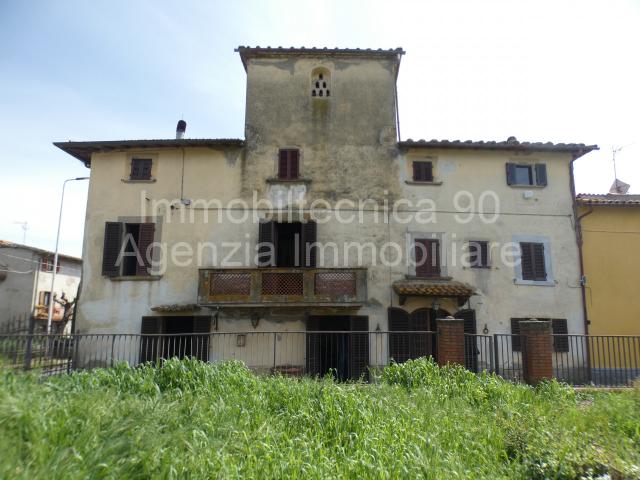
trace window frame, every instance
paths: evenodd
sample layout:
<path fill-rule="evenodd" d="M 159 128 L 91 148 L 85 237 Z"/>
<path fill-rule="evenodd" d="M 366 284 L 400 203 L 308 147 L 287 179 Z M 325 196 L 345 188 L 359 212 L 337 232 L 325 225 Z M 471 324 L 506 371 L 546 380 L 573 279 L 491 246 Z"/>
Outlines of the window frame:
<path fill-rule="evenodd" d="M 158 253 L 157 248 L 152 248 L 150 262 L 146 257 L 146 250 L 149 246 L 159 241 L 162 218 L 156 218 L 149 222 L 146 218 L 121 218 L 116 221 L 105 222 L 105 230 L 103 239 L 102 262 L 102 268 L 101 275 L 108 278 L 121 280 L 134 279 L 155 279 L 160 277 L 152 272 L 155 268 L 153 263 Z M 123 258 L 119 265 L 111 265 L 110 259 L 116 248 L 119 255 L 123 248 L 126 248 L 125 252 L 130 253 L 129 248 L 131 241 L 127 242 L 129 245 L 125 246 L 124 242 L 133 226 L 138 227 L 137 236 L 134 240 L 144 262 L 141 266 L 135 257 L 135 273 L 125 273 L 125 266 L 130 257 Z M 119 232 L 111 232 L 119 234 L 118 244 L 113 243 L 113 236 L 109 241 L 106 234 L 109 225 L 113 228 L 120 228 Z M 143 252 L 139 247 L 141 235 L 144 235 L 143 244 Z"/>
<path fill-rule="evenodd" d="M 556 286 L 552 264 L 552 252 L 550 239 L 546 236 L 530 235 L 517 235 L 512 237 L 512 242 L 518 245 L 517 253 L 515 251 L 514 266 L 514 284 L 519 285 L 550 286 Z M 546 280 L 534 280 L 524 279 L 522 273 L 522 252 L 520 247 L 520 243 L 542 243 L 544 251 L 544 260 L 546 275 Z"/>
<path fill-rule="evenodd" d="M 412 181 L 418 183 L 434 183 L 434 163 L 430 160 L 412 160 Z M 417 173 L 422 174 L 428 173 L 429 174 L 424 176 L 429 178 L 417 178 Z"/>
<path fill-rule="evenodd" d="M 506 182 L 508 186 L 518 188 L 545 188 L 548 184 L 547 164 L 544 162 L 529 161 L 531 162 L 514 161 L 506 163 Z M 516 179 L 518 170 L 525 168 L 528 170 L 529 182 L 525 183 L 521 183 Z M 511 175 L 511 169 L 513 169 L 513 175 Z"/>
<path fill-rule="evenodd" d="M 53 257 L 48 257 L 44 256 L 46 257 L 41 257 L 40 264 L 40 271 L 49 273 L 53 273 L 53 267 L 55 262 Z M 56 266 L 56 274 L 60 273 L 61 265 L 60 258 L 58 258 L 58 262 Z"/>
<path fill-rule="evenodd" d="M 152 175 L 153 171 L 154 159 L 149 156 L 144 156 L 132 156 L 130 160 L 130 168 L 128 180 L 132 181 L 149 181 L 153 179 Z M 135 167 L 137 162 L 141 162 L 144 164 L 139 166 L 139 172 L 136 176 L 134 173 Z M 143 175 L 144 169 L 148 164 L 148 175 Z"/>

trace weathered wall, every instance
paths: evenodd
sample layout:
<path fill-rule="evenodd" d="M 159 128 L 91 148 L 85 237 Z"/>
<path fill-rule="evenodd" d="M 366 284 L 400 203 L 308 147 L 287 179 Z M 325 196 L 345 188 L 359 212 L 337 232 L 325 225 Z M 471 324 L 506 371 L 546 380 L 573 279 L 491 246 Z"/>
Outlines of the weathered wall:
<path fill-rule="evenodd" d="M 7 270 L 5 279 L 0 282 L 0 326 L 7 324 L 16 317 L 31 314 L 33 302 L 35 276 L 38 272 L 38 264 L 39 256 L 30 250 L 14 248 L 0 248 L 0 262 Z"/>

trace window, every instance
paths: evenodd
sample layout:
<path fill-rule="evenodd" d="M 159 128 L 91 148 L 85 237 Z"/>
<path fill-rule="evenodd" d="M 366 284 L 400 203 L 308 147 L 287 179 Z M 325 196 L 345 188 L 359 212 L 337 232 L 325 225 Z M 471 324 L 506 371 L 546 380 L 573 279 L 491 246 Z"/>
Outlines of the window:
<path fill-rule="evenodd" d="M 413 161 L 413 181 L 422 182 L 433 182 L 433 166 L 432 162 L 428 161 Z"/>
<path fill-rule="evenodd" d="M 414 243 L 415 259 L 416 264 L 415 269 L 417 277 L 439 277 L 441 273 L 440 252 L 440 241 L 437 239 L 415 239 Z"/>
<path fill-rule="evenodd" d="M 520 242 L 521 256 L 521 262 L 522 280 L 541 281 L 547 281 L 547 275 L 545 261 L 545 251 L 543 243 L 527 242 Z"/>
<path fill-rule="evenodd" d="M 469 266 L 472 268 L 489 268 L 489 254 L 488 241 L 483 241 L 473 240 L 468 243 L 469 255 Z"/>
<path fill-rule="evenodd" d="M 131 161 L 131 167 L 130 180 L 150 180 L 151 178 L 152 159 L 148 158 L 133 158 Z"/>
<path fill-rule="evenodd" d="M 259 226 L 258 249 L 258 267 L 264 267 L 274 266 L 279 267 L 316 267 L 316 250 L 317 226 L 316 222 L 310 220 L 303 223 L 299 222 L 278 222 L 272 221 L 260 222 Z"/>
<path fill-rule="evenodd" d="M 278 174 L 278 178 L 285 180 L 294 180 L 299 178 L 299 149 L 279 149 Z"/>
<path fill-rule="evenodd" d="M 312 73 L 311 84 L 311 96 L 318 98 L 325 98 L 329 97 L 331 93 L 330 88 L 330 75 L 328 71 L 323 68 L 315 69 Z"/>
<path fill-rule="evenodd" d="M 552 332 L 554 336 L 553 341 L 554 351 L 559 352 L 569 352 L 569 346 L 568 327 L 566 319 L 552 319 Z"/>
<path fill-rule="evenodd" d="M 42 259 L 41 257 L 40 267 L 41 271 L 48 272 L 53 272 L 54 261 L 54 257 L 43 257 Z M 58 263 L 56 267 L 56 273 L 60 273 L 60 261 L 58 261 Z"/>
<path fill-rule="evenodd" d="M 547 179 L 546 164 L 526 164 L 506 163 L 507 183 L 509 185 L 522 186 L 547 186 Z"/>
<path fill-rule="evenodd" d="M 545 321 L 551 321 L 553 338 L 553 347 L 556 352 L 569 352 L 569 342 L 567 320 L 565 319 L 559 319 L 539 318 L 536 320 Z M 512 318 L 511 321 L 512 347 L 513 351 L 522 351 L 522 347 L 520 333 L 520 328 L 519 321 L 528 320 L 527 318 Z"/>
<path fill-rule="evenodd" d="M 38 297 L 38 304 L 42 306 L 49 306 L 51 295 L 50 291 L 40 291 Z"/>
<path fill-rule="evenodd" d="M 155 231 L 155 223 L 134 223 L 106 222 L 105 227 L 102 274 L 109 277 L 120 276 L 145 276 L 150 275 L 151 260 L 153 255 L 153 246 Z"/>

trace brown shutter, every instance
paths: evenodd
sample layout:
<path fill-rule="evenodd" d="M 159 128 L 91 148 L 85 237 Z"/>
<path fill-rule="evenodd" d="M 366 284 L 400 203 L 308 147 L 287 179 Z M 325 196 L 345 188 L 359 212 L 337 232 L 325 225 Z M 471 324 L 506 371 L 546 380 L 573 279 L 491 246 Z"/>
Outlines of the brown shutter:
<path fill-rule="evenodd" d="M 534 275 L 534 280 L 547 280 L 545 261 L 544 244 L 540 243 L 533 243 L 532 246 L 533 259 Z"/>
<path fill-rule="evenodd" d="M 410 326 L 410 318 L 408 312 L 402 309 L 394 307 L 389 307 L 388 312 L 389 344 L 390 356 L 396 363 L 402 363 L 410 358 L 410 350 L 409 339 L 410 335 L 408 333 Z"/>
<path fill-rule="evenodd" d="M 552 331 L 554 335 L 553 340 L 553 344 L 555 352 L 569 352 L 569 346 L 568 327 L 566 319 L 552 319 Z"/>
<path fill-rule="evenodd" d="M 302 258 L 300 265 L 313 268 L 316 267 L 317 255 L 317 246 L 311 247 L 311 245 L 317 241 L 317 225 L 315 221 L 310 220 L 302 224 L 302 245 L 300 254 Z"/>
<path fill-rule="evenodd" d="M 465 367 L 470 370 L 476 372 L 478 368 L 478 356 L 479 352 L 477 348 L 475 337 L 465 336 L 464 342 L 465 344 Z M 464 333 L 467 334 L 473 335 L 477 334 L 476 315 L 475 310 L 469 309 L 466 309 L 457 311 L 454 317 L 459 319 L 463 319 L 464 323 Z"/>
<path fill-rule="evenodd" d="M 275 222 L 271 221 L 261 222 L 259 224 L 259 236 L 258 243 L 259 241 L 258 256 L 258 266 L 261 267 L 275 266 L 275 256 L 276 252 L 275 245 Z M 269 252 L 272 255 L 268 256 Z"/>
<path fill-rule="evenodd" d="M 519 322 L 523 319 L 519 318 L 511 318 L 511 331 L 512 349 L 515 353 L 521 351 L 521 346 L 520 327 Z"/>
<path fill-rule="evenodd" d="M 317 333 L 306 333 L 306 371 L 308 375 L 315 376 L 320 374 L 321 370 L 321 353 L 320 342 L 321 334 Z M 307 332 L 317 332 L 319 329 L 319 317 L 309 316 L 307 319 Z"/>
<path fill-rule="evenodd" d="M 288 151 L 283 149 L 279 151 L 278 174 L 278 178 L 283 179 L 288 179 Z"/>
<path fill-rule="evenodd" d="M 433 181 L 433 166 L 432 162 L 426 161 L 414 161 L 412 165 L 413 167 L 413 181 Z"/>
<path fill-rule="evenodd" d="M 351 316 L 351 323 L 350 344 L 349 355 L 350 359 L 349 364 L 349 375 L 351 379 L 358 379 L 363 376 L 366 381 L 368 378 L 369 352 L 369 320 L 367 316 Z M 364 332 L 362 333 L 353 333 L 355 332 Z"/>
<path fill-rule="evenodd" d="M 162 337 L 156 336 L 144 336 L 147 335 L 161 334 L 163 329 L 163 321 L 162 317 L 142 317 L 141 328 L 140 356 L 140 363 L 148 362 L 157 360 L 161 354 Z"/>
<path fill-rule="evenodd" d="M 194 335 L 194 340 L 191 351 L 193 356 L 204 362 L 207 362 L 209 357 L 209 335 Z M 192 318 L 194 327 L 193 332 L 196 334 L 210 334 L 211 330 L 211 316 L 196 316 Z"/>
<path fill-rule="evenodd" d="M 544 244 L 540 243 L 524 242 L 520 243 L 521 249 L 521 259 L 522 279 L 524 280 L 543 281 L 547 279 L 545 260 Z"/>
<path fill-rule="evenodd" d="M 299 174 L 299 150 L 295 149 L 279 149 L 278 172 L 278 178 L 283 179 L 297 179 Z"/>
<path fill-rule="evenodd" d="M 137 263 L 136 268 L 136 275 L 147 276 L 145 275 L 150 275 L 151 260 L 153 257 L 153 248 L 149 248 L 154 241 L 155 227 L 155 223 L 142 223 L 139 227 L 139 234 L 137 247 L 142 260 L 142 264 Z M 147 255 L 147 250 L 149 251 Z"/>
<path fill-rule="evenodd" d="M 436 277 L 440 276 L 440 247 L 439 240 L 435 239 L 415 239 L 416 276 L 421 277 Z"/>
<path fill-rule="evenodd" d="M 299 176 L 299 150 L 290 150 L 289 157 L 289 179 L 297 179 Z"/>
<path fill-rule="evenodd" d="M 107 276 L 118 276 L 120 273 L 120 267 L 117 263 L 123 238 L 123 224 L 119 222 L 105 222 L 105 228 L 103 250 L 102 275 Z"/>

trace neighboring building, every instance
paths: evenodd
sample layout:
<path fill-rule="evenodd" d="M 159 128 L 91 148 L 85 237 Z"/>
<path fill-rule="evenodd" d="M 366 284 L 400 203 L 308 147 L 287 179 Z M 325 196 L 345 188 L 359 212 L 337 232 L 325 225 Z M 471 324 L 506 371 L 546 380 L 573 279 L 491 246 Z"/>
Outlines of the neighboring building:
<path fill-rule="evenodd" d="M 582 250 L 585 279 L 586 301 L 589 323 L 589 333 L 593 335 L 640 335 L 640 297 L 636 280 L 640 267 L 640 199 L 640 195 L 611 194 L 581 194 L 577 196 L 582 236 Z"/>
<path fill-rule="evenodd" d="M 49 303 L 51 299 L 51 287 L 54 258 L 53 252 L 0 240 L 0 331 L 27 331 L 30 319 L 34 320 L 35 331 L 42 331 L 46 328 Z M 59 255 L 54 292 L 55 301 L 52 329 L 58 333 L 71 326 L 68 321 L 71 312 L 68 307 L 66 319 L 64 304 L 75 300 L 80 280 L 82 260 L 73 256 Z"/>
<path fill-rule="evenodd" d="M 518 333 L 518 318 L 553 318 L 558 333 L 584 333 L 578 249 L 576 238 L 572 184 L 572 161 L 597 147 L 582 144 L 521 143 L 512 137 L 503 142 L 397 140 L 396 80 L 403 50 L 238 48 L 247 76 L 245 139 L 183 139 L 181 123 L 176 139 L 73 142 L 55 143 L 91 169 L 84 243 L 83 284 L 76 329 L 82 333 L 174 334 L 211 331 L 236 333 L 225 347 L 207 344 L 200 358 L 245 358 L 252 366 L 293 365 L 312 373 L 324 373 L 329 366 L 345 376 L 358 377 L 367 366 L 434 352 L 431 345 L 417 345 L 391 336 L 380 344 L 375 335 L 304 334 L 308 331 L 397 332 L 434 330 L 434 318 L 449 315 L 465 318 L 468 333 Z M 251 348 L 265 353 L 253 359 L 245 356 L 248 341 L 264 342 Z M 150 360 L 149 339 L 142 338 L 139 360 Z M 277 342 L 288 343 L 277 360 L 268 354 Z M 259 338 L 240 338 L 245 331 L 279 332 Z M 172 248 L 183 252 L 177 261 L 161 262 Z M 143 254 L 140 262 L 131 255 L 135 244 Z M 246 216 L 240 208 L 243 202 L 255 207 Z M 340 360 L 327 360 L 328 349 Z M 266 258 L 269 268 L 256 265 Z M 188 262 L 190 248 L 196 261 Z M 395 264 L 394 253 L 403 260 Z"/>

